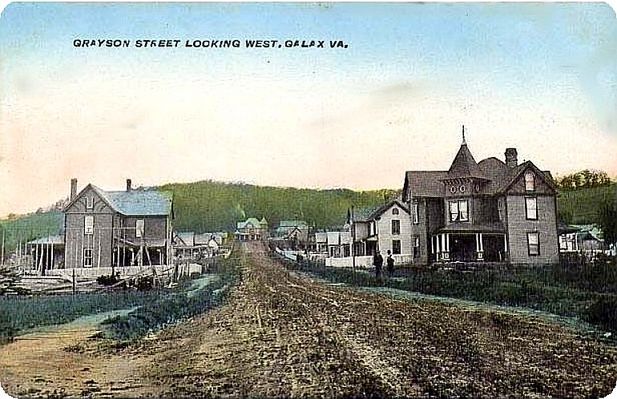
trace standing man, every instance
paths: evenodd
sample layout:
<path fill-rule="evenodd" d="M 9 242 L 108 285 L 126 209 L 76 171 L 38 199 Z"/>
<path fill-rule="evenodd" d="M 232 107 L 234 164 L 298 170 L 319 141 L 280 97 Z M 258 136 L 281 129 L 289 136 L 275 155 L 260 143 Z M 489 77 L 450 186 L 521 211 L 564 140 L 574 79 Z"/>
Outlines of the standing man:
<path fill-rule="evenodd" d="M 381 278 L 381 272 L 383 264 L 383 258 L 378 250 L 374 253 L 373 264 L 375 267 L 376 278 L 379 279 Z"/>
<path fill-rule="evenodd" d="M 389 277 L 393 277 L 395 261 L 392 255 L 390 250 L 388 250 L 387 253 L 387 269 L 388 275 Z"/>

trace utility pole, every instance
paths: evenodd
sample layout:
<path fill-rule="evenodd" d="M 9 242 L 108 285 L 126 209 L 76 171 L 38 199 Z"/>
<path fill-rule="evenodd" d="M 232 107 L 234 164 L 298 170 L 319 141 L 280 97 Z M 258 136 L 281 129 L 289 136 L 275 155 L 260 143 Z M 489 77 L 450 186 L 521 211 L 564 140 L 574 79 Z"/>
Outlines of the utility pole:
<path fill-rule="evenodd" d="M 356 235 L 354 217 L 354 207 L 352 204 L 351 209 L 351 227 L 352 241 L 351 245 L 352 263 L 352 267 L 354 279 L 354 283 L 355 282 L 356 276 L 356 269 L 355 254 L 355 250 L 354 248 L 356 239 Z"/>
<path fill-rule="evenodd" d="M 2 227 L 2 241 L 0 257 L 0 265 L 3 266 L 4 264 L 4 257 L 5 239 L 5 229 L 6 228 Z"/>

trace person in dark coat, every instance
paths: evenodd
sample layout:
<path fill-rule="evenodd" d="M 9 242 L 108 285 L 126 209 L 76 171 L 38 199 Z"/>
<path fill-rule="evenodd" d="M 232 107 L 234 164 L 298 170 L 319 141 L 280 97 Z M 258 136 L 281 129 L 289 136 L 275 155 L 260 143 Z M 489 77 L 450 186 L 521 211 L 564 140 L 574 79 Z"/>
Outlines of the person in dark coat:
<path fill-rule="evenodd" d="M 377 250 L 374 255 L 373 262 L 374 267 L 375 265 L 375 270 L 376 276 L 377 278 L 381 278 L 381 274 L 383 263 L 383 258 L 380 253 Z"/>
<path fill-rule="evenodd" d="M 394 273 L 394 269 L 395 261 L 392 255 L 390 250 L 388 250 L 387 253 L 387 268 L 388 276 L 391 277 L 392 277 Z"/>

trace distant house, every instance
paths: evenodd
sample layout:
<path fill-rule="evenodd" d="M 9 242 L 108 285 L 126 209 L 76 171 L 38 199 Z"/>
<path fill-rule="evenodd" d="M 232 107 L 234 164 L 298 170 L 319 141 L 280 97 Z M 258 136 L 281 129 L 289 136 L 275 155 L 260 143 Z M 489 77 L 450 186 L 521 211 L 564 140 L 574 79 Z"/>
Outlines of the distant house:
<path fill-rule="evenodd" d="M 505 152 L 505 162 L 493 157 L 476 162 L 463 137 L 463 141 L 449 169 L 441 171 L 408 171 L 405 176 L 402 197 L 410 210 L 412 240 L 418 248 L 417 263 L 464 261 L 482 261 L 507 262 L 515 264 L 547 264 L 557 263 L 559 259 L 556 208 L 556 190 L 550 172 L 540 170 L 531 160 L 518 164 L 516 148 L 507 148 Z"/>
<path fill-rule="evenodd" d="M 293 240 L 299 243 L 306 243 L 308 239 L 309 230 L 309 226 L 305 221 L 301 220 L 281 220 L 273 233 L 275 237 L 287 240 Z"/>
<path fill-rule="evenodd" d="M 350 218 L 349 225 L 351 233 L 355 240 L 354 249 L 354 255 L 359 256 L 374 255 L 377 250 L 384 255 L 389 251 L 395 255 L 408 255 L 413 254 L 411 230 L 411 222 L 409 212 L 406 205 L 399 199 L 394 199 L 378 207 L 366 208 L 362 208 L 354 211 Z"/>
<path fill-rule="evenodd" d="M 245 221 L 237 222 L 237 228 L 234 234 L 237 240 L 242 241 L 248 241 L 259 240 L 267 238 L 268 232 L 268 224 L 265 218 L 263 218 L 260 220 L 251 217 Z"/>
<path fill-rule="evenodd" d="M 172 226 L 173 210 L 171 193 L 154 189 L 132 189 L 131 180 L 127 179 L 125 191 L 105 191 L 89 183 L 81 192 L 77 193 L 77 179 L 71 179 L 70 203 L 64 208 L 64 238 L 65 248 L 64 263 L 66 268 L 98 267 L 142 265 L 162 265 L 171 263 L 172 247 Z"/>

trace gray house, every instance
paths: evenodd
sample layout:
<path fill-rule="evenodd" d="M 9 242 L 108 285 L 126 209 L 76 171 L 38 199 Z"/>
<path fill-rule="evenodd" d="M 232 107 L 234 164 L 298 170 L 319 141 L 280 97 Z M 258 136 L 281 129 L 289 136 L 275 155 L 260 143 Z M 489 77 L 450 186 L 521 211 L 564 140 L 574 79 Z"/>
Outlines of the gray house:
<path fill-rule="evenodd" d="M 418 246 L 417 263 L 464 261 L 480 261 L 507 262 L 515 264 L 538 264 L 557 263 L 559 259 L 556 208 L 556 190 L 550 172 L 541 170 L 529 160 L 519 165 L 515 148 L 507 148 L 505 152 L 505 162 L 493 157 L 476 162 L 463 137 L 463 141 L 449 169 L 441 171 L 406 171 L 402 196 L 410 208 L 412 241 Z"/>
<path fill-rule="evenodd" d="M 153 189 L 132 189 L 131 180 L 127 178 L 126 191 L 105 191 L 89 183 L 81 192 L 77 193 L 77 180 L 72 178 L 70 200 L 64 211 L 65 268 L 98 267 L 171 264 L 173 206 L 171 193 Z"/>

